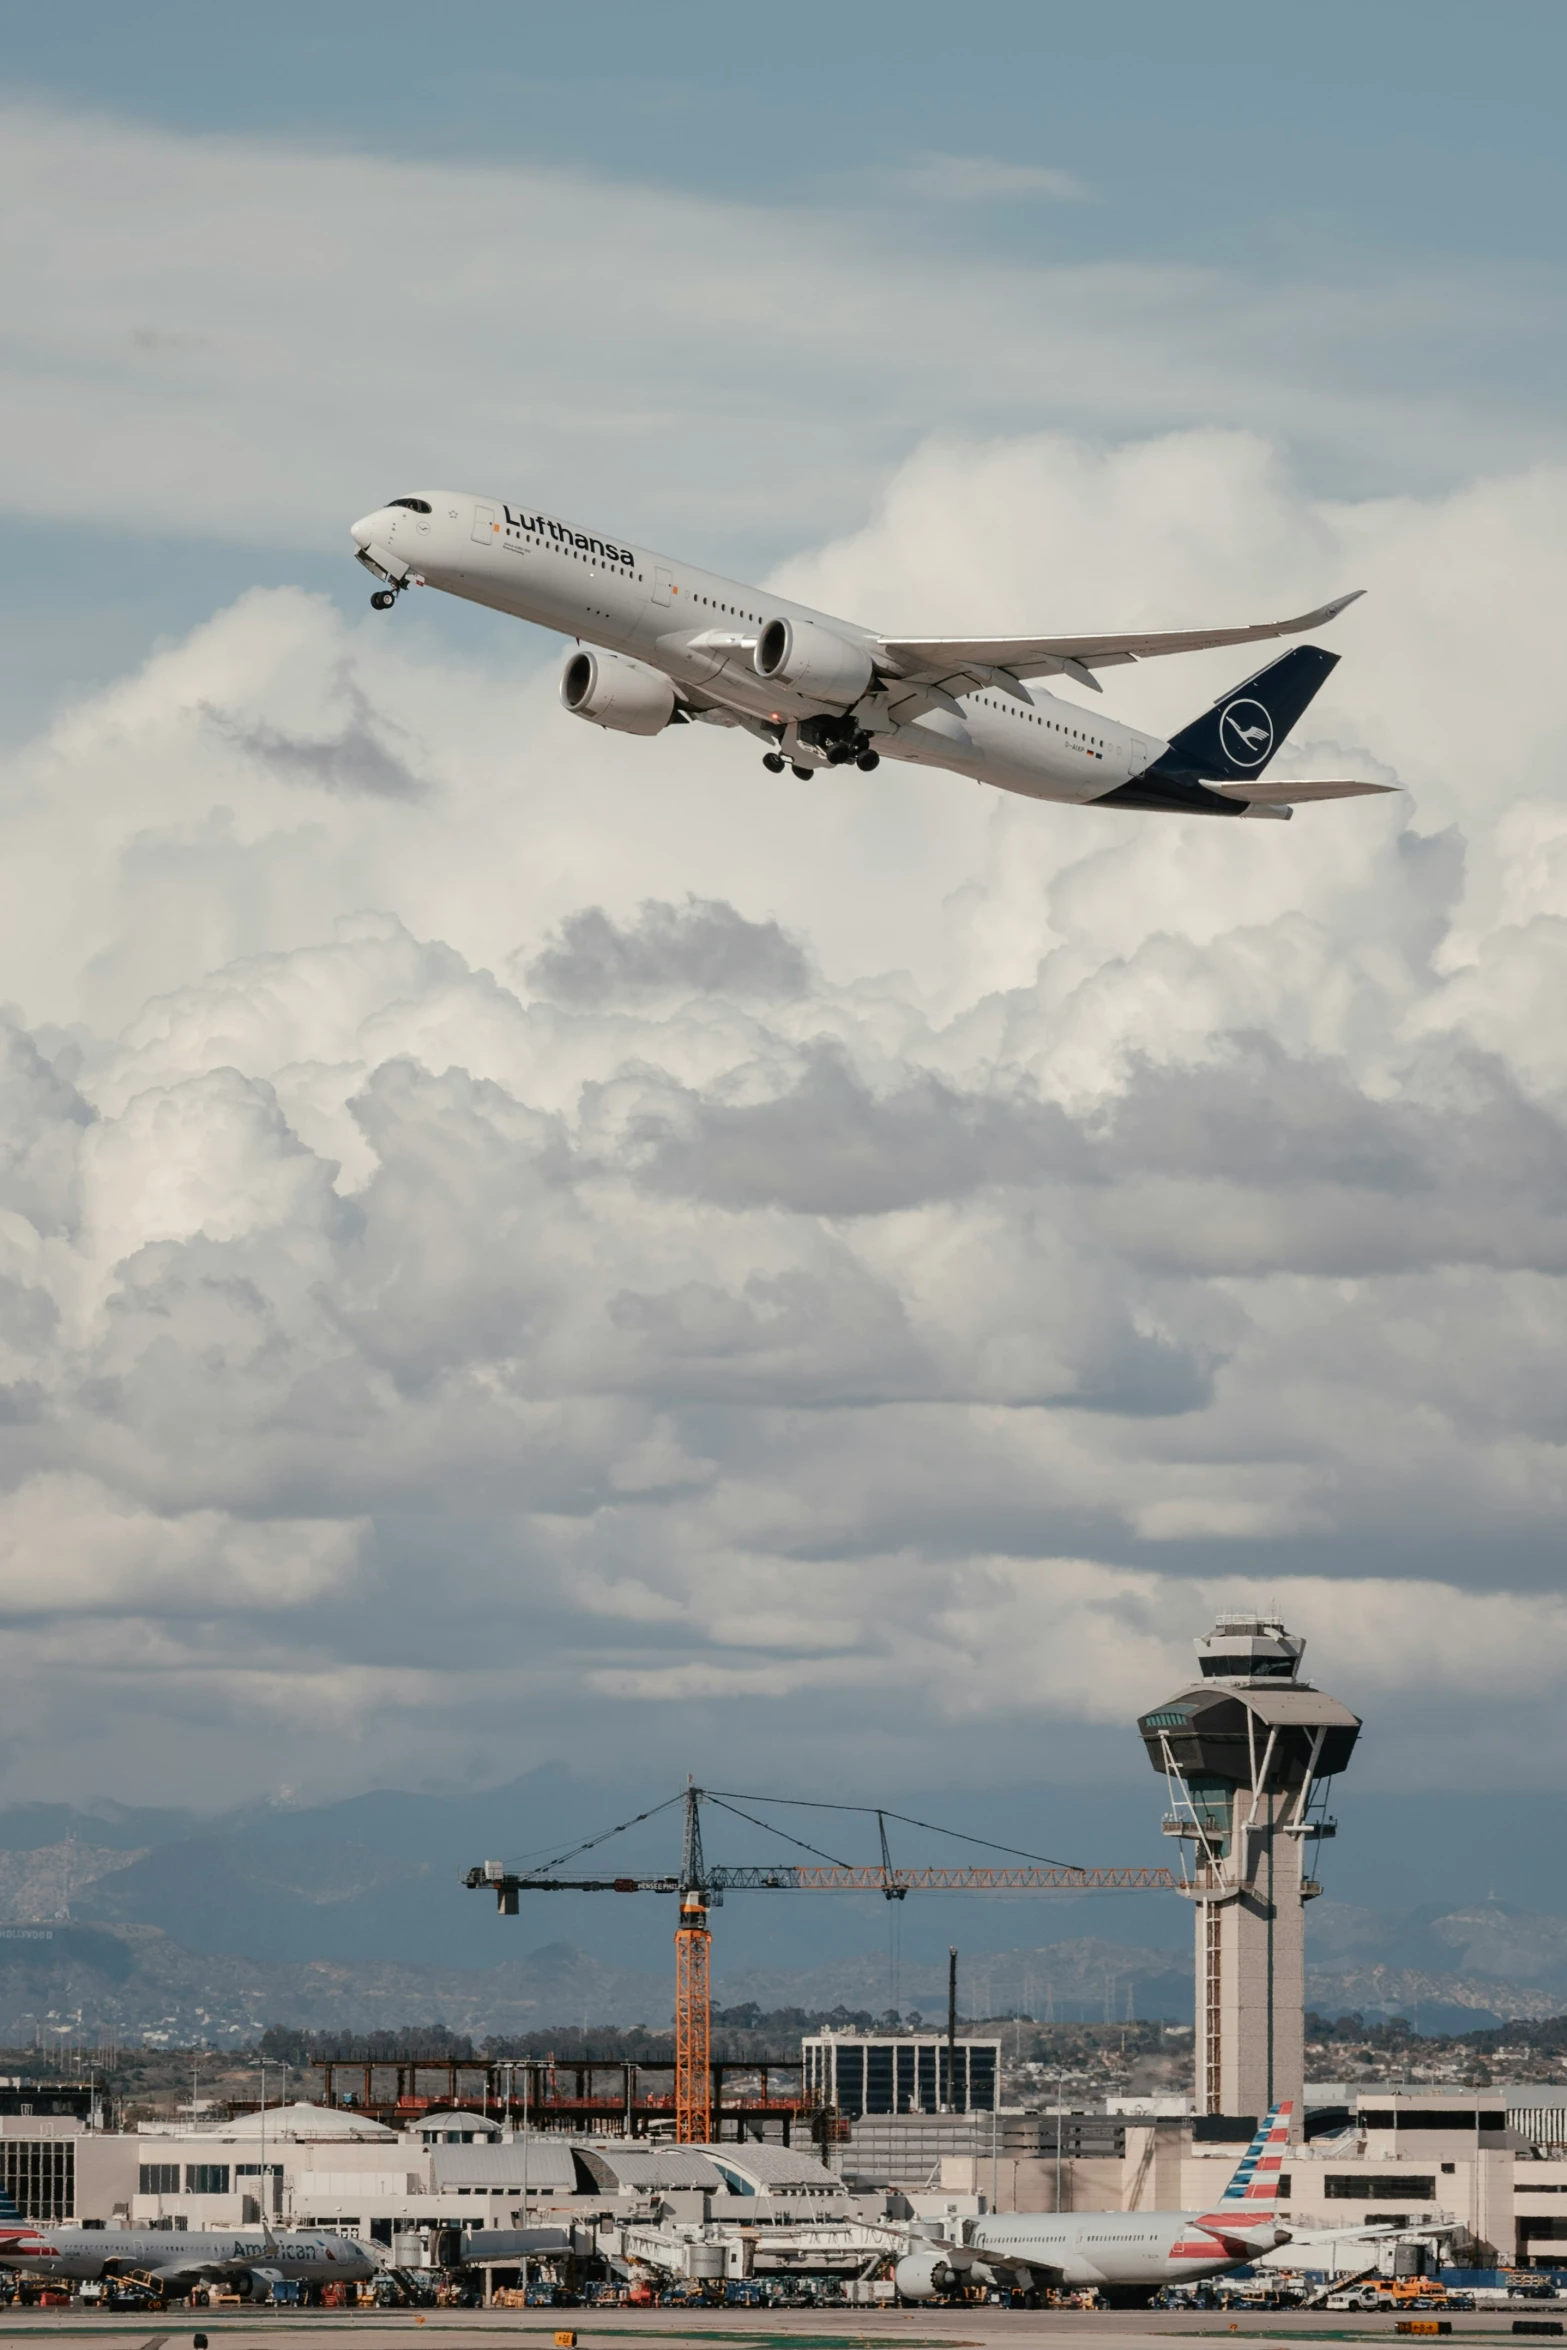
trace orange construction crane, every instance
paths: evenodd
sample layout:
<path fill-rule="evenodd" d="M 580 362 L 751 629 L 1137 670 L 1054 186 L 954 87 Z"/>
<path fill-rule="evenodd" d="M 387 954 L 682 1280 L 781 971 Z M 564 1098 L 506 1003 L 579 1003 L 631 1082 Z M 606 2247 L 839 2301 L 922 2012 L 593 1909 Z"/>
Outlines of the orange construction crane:
<path fill-rule="evenodd" d="M 683 2144 L 707 2144 L 712 2138 L 710 1955 L 711 1937 L 707 1922 L 707 1875 L 702 1856 L 699 1794 L 694 1788 L 688 1789 L 685 1810 L 679 1922 L 676 1932 L 675 2053 L 676 2141 Z"/>
<path fill-rule="evenodd" d="M 707 1865 L 703 1854 L 700 1808 L 705 1800 L 732 1811 L 738 1799 L 691 1785 L 684 1791 L 684 1831 L 679 1874 L 568 1879 L 546 1872 L 519 1875 L 495 1860 L 469 1870 L 466 1887 L 493 1889 L 501 1915 L 518 1916 L 522 1892 L 655 1892 L 677 1894 L 680 1906 L 675 1941 L 676 2138 L 679 2143 L 709 2143 L 712 2139 L 710 1953 L 708 1914 L 728 1890 L 878 1891 L 888 1900 L 904 1900 L 910 1891 L 993 1893 L 1176 1890 L 1179 1881 L 1167 1867 L 1090 1868 L 1032 1859 L 1023 1867 L 894 1867 L 887 1842 L 886 1821 L 906 1816 L 875 1809 L 881 1839 L 881 1864 L 851 1865 L 816 1854 L 816 1864 Z M 548 1863 L 549 1870 L 683 1800 L 675 1797 Z M 811 1805 L 803 1807 L 871 1813 L 873 1806 Z M 938 1834 L 964 1835 L 923 1822 L 906 1822 Z M 748 1801 L 777 1802 L 789 1799 L 749 1797 Z M 751 1823 L 784 1834 L 770 1822 Z"/>

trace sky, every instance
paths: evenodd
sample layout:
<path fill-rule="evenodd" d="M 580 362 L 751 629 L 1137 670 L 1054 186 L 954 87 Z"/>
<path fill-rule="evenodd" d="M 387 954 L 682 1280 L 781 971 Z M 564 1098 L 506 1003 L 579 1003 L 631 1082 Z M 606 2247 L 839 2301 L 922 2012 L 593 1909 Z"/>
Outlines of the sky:
<path fill-rule="evenodd" d="M 1553 6 L 1159 6 L 926 8 L 632 9 L 106 6 L 0 9 L 3 217 L 0 924 L 0 1794 L 191 1804 L 496 1784 L 552 1762 L 607 1788 L 705 1783 L 876 1801 L 1036 1790 L 1045 1851 L 1108 1790 L 1148 1789 L 1148 1850 L 1069 1856 L 1157 1859 L 1155 1788 L 1130 1721 L 1180 1684 L 1216 1608 L 1277 1604 L 1367 1729 L 1353 1773 L 1441 1852 L 1445 1793 L 1549 1794 L 1562 1773 L 1567 835 L 1559 645 L 1567 569 L 1560 84 L 1567 25 Z M 386 497 L 431 484 L 518 497 L 910 633 L 1193 626 L 1268 617 L 1363 587 L 1329 640 L 1343 660 L 1280 764 L 1401 787 L 1266 827 L 1050 809 L 925 772 L 775 781 L 728 735 L 617 739 L 560 709 L 557 640 L 431 594 L 374 616 L 346 525 Z M 1244 653 L 1116 672 L 1102 707 L 1167 731 L 1244 673 Z"/>

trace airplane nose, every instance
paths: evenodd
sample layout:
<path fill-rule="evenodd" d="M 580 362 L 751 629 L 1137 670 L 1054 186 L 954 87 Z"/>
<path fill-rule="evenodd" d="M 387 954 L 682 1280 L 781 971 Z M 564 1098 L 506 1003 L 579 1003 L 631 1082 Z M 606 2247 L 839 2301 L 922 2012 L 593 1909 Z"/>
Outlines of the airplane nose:
<path fill-rule="evenodd" d="M 377 515 L 370 514 L 351 524 L 351 536 L 359 548 L 364 549 L 376 534 Z"/>

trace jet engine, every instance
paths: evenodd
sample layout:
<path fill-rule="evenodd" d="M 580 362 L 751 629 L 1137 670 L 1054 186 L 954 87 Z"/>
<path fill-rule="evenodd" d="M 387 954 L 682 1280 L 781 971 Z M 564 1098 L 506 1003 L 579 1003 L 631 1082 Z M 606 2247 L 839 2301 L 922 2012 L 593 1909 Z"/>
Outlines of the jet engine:
<path fill-rule="evenodd" d="M 600 726 L 649 737 L 663 730 L 673 719 L 676 705 L 675 685 L 664 673 L 634 659 L 611 652 L 583 648 L 570 654 L 561 673 L 560 698 L 567 711 Z"/>
<path fill-rule="evenodd" d="M 774 618 L 763 627 L 756 645 L 753 662 L 758 676 L 789 688 L 812 701 L 848 710 L 873 683 L 873 665 L 868 649 L 811 622 Z"/>
<path fill-rule="evenodd" d="M 929 2301 L 956 2290 L 959 2283 L 959 2276 L 938 2251 L 924 2254 L 910 2254 L 900 2259 L 892 2273 L 897 2294 L 904 2300 Z"/>

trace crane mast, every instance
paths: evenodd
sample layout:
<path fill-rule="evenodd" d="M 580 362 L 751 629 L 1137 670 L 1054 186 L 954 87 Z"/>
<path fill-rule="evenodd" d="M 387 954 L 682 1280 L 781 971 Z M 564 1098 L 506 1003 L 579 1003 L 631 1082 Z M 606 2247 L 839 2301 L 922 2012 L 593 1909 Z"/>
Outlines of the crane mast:
<path fill-rule="evenodd" d="M 707 1890 L 702 1851 L 699 1791 L 692 1785 L 686 1791 L 681 1874 L 679 1921 L 676 1932 L 675 2071 L 676 2141 L 685 2144 L 707 2144 L 711 2137 L 711 2067 L 710 1932 L 707 1922 Z"/>

